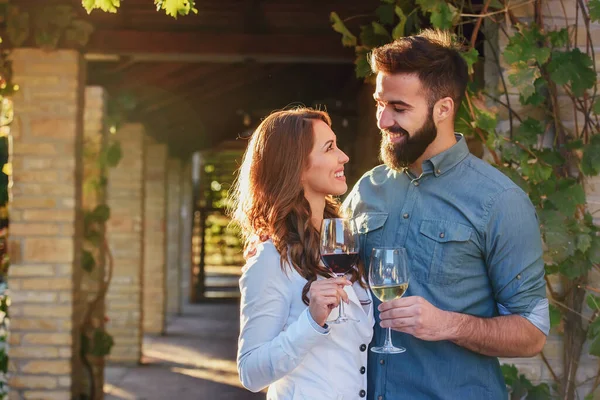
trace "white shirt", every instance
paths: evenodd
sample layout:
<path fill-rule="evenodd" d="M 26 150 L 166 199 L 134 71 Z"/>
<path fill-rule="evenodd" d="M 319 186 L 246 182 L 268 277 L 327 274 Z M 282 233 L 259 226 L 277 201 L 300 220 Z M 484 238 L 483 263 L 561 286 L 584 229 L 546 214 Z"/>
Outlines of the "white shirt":
<path fill-rule="evenodd" d="M 368 345 L 372 338 L 374 321 L 372 302 L 364 310 L 358 298 L 371 300 L 369 292 L 356 283 L 345 288 L 350 301 L 344 308 L 347 315 L 360 321 L 340 324 L 330 324 L 329 332 L 323 333 L 313 327 L 314 323 L 306 305 L 302 302 L 302 290 L 307 281 L 288 265 L 283 272 L 280 263 L 280 255 L 270 240 L 258 245 L 256 254 L 247 261 L 240 280 L 241 300 L 240 335 L 238 345 L 237 364 L 241 382 L 249 391 L 258 392 L 269 385 L 267 400 L 326 400 L 331 399 L 344 400 L 366 398 L 367 382 L 366 375 Z M 339 311 L 334 308 L 328 320 L 336 319 Z"/>

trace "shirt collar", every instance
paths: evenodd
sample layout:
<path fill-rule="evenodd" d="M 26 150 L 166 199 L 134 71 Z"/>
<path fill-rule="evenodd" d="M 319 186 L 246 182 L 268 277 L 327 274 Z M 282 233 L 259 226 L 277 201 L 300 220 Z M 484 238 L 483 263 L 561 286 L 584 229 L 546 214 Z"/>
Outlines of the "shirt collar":
<path fill-rule="evenodd" d="M 463 134 L 455 133 L 456 140 L 456 144 L 444 151 L 423 162 L 422 167 L 423 173 L 433 173 L 436 177 L 444 174 L 449 171 L 467 157 L 469 150 Z"/>

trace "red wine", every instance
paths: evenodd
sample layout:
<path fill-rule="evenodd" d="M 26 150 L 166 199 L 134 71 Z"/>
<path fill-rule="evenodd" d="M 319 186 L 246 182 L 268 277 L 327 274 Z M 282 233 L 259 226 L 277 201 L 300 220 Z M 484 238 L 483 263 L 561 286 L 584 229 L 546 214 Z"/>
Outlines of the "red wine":
<path fill-rule="evenodd" d="M 353 268 L 356 264 L 358 260 L 358 252 L 352 253 L 342 253 L 324 254 L 321 256 L 324 263 L 329 269 L 336 274 L 344 274 Z"/>

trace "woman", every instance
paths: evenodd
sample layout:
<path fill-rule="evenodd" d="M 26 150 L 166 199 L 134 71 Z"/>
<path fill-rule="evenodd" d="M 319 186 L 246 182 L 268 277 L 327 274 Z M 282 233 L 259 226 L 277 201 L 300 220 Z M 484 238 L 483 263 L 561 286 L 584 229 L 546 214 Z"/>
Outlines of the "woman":
<path fill-rule="evenodd" d="M 237 363 L 242 385 L 256 393 L 269 385 L 267 400 L 305 399 L 357 399 L 366 396 L 367 346 L 371 339 L 374 320 L 372 306 L 360 266 L 345 277 L 334 278 L 319 260 L 319 231 L 323 217 L 338 217 L 338 205 L 332 196 L 341 195 L 347 191 L 343 166 L 349 158 L 337 147 L 329 116 L 324 112 L 302 108 L 293 110 L 276 112 L 267 117 L 255 131 L 246 151 L 237 181 L 232 192 L 234 221 L 240 225 L 247 244 L 254 241 L 255 252 L 248 260 L 240 280 L 241 298 L 241 330 L 239 339 Z M 346 315 L 360 321 L 328 326 L 325 322 L 340 301 L 346 301 Z"/>

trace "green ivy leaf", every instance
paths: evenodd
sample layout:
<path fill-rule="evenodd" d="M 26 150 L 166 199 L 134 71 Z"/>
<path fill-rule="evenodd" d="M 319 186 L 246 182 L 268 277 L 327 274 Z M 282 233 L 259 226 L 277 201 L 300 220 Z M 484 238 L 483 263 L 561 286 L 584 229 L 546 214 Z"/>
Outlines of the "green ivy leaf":
<path fill-rule="evenodd" d="M 583 155 L 581 163 L 581 169 L 584 174 L 590 176 L 594 176 L 600 174 L 600 135 L 592 135 L 589 145 L 584 146 Z"/>
<path fill-rule="evenodd" d="M 567 28 L 563 28 L 563 29 L 557 31 L 553 31 L 547 32 L 547 34 L 553 47 L 558 48 L 566 47 L 567 43 L 569 43 L 569 36 Z"/>
<path fill-rule="evenodd" d="M 592 236 L 591 245 L 590 243 L 590 248 L 587 255 L 591 263 L 596 264 L 600 264 L 600 237 L 598 236 Z"/>
<path fill-rule="evenodd" d="M 517 171 L 512 168 L 508 167 L 500 166 L 495 166 L 501 171 L 523 190 L 527 193 L 531 192 L 530 191 L 530 187 L 529 183 L 525 180 L 523 178 Z"/>
<path fill-rule="evenodd" d="M 111 349 L 114 344 L 114 341 L 111 335 L 103 329 L 99 328 L 94 331 L 92 340 L 93 344 L 92 348 L 90 350 L 91 354 L 97 357 L 103 357 L 110 354 Z"/>
<path fill-rule="evenodd" d="M 197 13 L 197 9 L 195 8 L 195 4 L 194 0 L 155 0 L 155 4 L 157 8 L 157 10 L 161 9 L 165 10 L 166 14 L 175 18 L 179 15 L 187 15 L 191 12 Z"/>
<path fill-rule="evenodd" d="M 509 64 L 522 63 L 529 64 L 533 62 L 541 65 L 545 64 L 550 57 L 551 53 L 550 49 L 544 46 L 545 37 L 534 24 L 530 27 L 521 29 L 520 33 L 515 34 L 510 38 L 509 43 L 506 47 L 503 53 L 505 61 Z"/>
<path fill-rule="evenodd" d="M 561 310 L 552 304 L 549 305 L 550 324 L 551 328 L 555 327 L 559 325 L 562 318 Z"/>
<path fill-rule="evenodd" d="M 561 263 L 575 253 L 575 245 L 570 232 L 568 230 L 566 217 L 559 212 L 554 210 L 545 210 L 538 210 L 541 224 L 540 225 L 547 249 L 547 253 L 555 263 Z"/>
<path fill-rule="evenodd" d="M 597 357 L 600 357 L 600 337 L 596 337 L 593 341 L 591 345 L 590 344 L 589 354 L 593 355 Z"/>
<path fill-rule="evenodd" d="M 86 250 L 83 250 L 82 257 L 82 267 L 86 272 L 90 273 L 95 268 L 96 264 L 95 258 L 94 257 L 92 253 Z"/>
<path fill-rule="evenodd" d="M 576 255 L 565 260 L 560 264 L 560 272 L 568 278 L 570 279 L 574 279 L 584 275 L 588 273 L 591 268 L 591 263 L 580 253 L 576 253 Z"/>
<path fill-rule="evenodd" d="M 374 21 L 373 20 L 372 24 L 375 35 L 387 37 L 389 42 L 391 39 L 391 37 L 389 33 L 386 28 L 382 25 Z"/>
<path fill-rule="evenodd" d="M 508 80 L 519 92 L 522 99 L 526 102 L 535 92 L 534 82 L 540 77 L 540 69 L 534 66 L 530 66 L 521 61 L 514 64 L 509 71 Z"/>
<path fill-rule="evenodd" d="M 589 308 L 593 311 L 600 311 L 600 297 L 589 294 L 588 294 L 586 298 L 586 302 Z"/>
<path fill-rule="evenodd" d="M 395 39 L 405 36 L 405 31 L 406 23 L 408 19 L 405 15 L 401 7 L 397 6 L 395 8 L 395 13 L 398 17 L 399 18 L 399 22 L 394 28 L 392 32 L 392 38 Z"/>
<path fill-rule="evenodd" d="M 475 109 L 475 118 L 474 125 L 479 128 L 488 133 L 494 133 L 497 125 L 497 115 L 488 111 L 480 109 Z"/>
<path fill-rule="evenodd" d="M 372 72 L 371 66 L 369 62 L 369 49 L 364 47 L 357 47 L 356 51 L 355 68 L 355 73 L 358 78 L 363 78 L 369 76 Z"/>
<path fill-rule="evenodd" d="M 553 51 L 552 58 L 548 66 L 548 70 L 552 79 L 557 85 L 565 85 L 569 84 L 575 96 L 583 96 L 586 90 L 592 88 L 596 81 L 596 76 L 593 67 L 593 62 L 587 54 L 581 52 L 579 48 L 575 48 L 569 51 Z"/>
<path fill-rule="evenodd" d="M 348 47 L 353 47 L 357 45 L 357 37 L 350 32 L 336 12 L 331 12 L 330 17 L 330 22 L 331 20 L 333 30 L 341 34 L 342 36 L 342 42 L 343 46 Z"/>
<path fill-rule="evenodd" d="M 116 13 L 119 6 L 120 8 L 120 0 L 82 0 L 83 6 L 89 15 L 94 9 L 99 9 L 105 12 Z"/>
<path fill-rule="evenodd" d="M 519 94 L 520 103 L 523 105 L 531 105 L 538 106 L 543 104 L 547 97 L 547 81 L 542 77 L 538 77 L 534 82 L 534 93 L 530 95 L 526 98 L 521 94 Z"/>
<path fill-rule="evenodd" d="M 394 4 L 387 3 L 381 5 L 377 8 L 375 12 L 379 20 L 382 24 L 390 25 L 393 24 L 394 20 L 394 8 L 395 8 Z"/>
<path fill-rule="evenodd" d="M 536 152 L 537 156 L 544 162 L 550 165 L 555 166 L 560 166 L 564 165 L 565 161 L 564 157 L 557 151 L 555 151 L 548 149 L 544 149 L 544 150 Z"/>
<path fill-rule="evenodd" d="M 530 159 L 521 163 L 521 170 L 523 175 L 529 177 L 530 182 L 538 183 L 549 179 L 553 171 L 551 166 L 545 165 L 541 163 L 534 159 Z"/>
<path fill-rule="evenodd" d="M 466 62 L 468 67 L 469 74 L 473 74 L 473 65 L 478 61 L 479 53 L 475 48 L 470 48 L 469 50 L 465 52 L 461 52 L 461 54 L 463 58 Z"/>
<path fill-rule="evenodd" d="M 538 120 L 529 117 L 520 124 L 517 130 L 515 140 L 527 146 L 535 145 L 538 141 L 538 136 L 544 133 L 544 128 Z"/>
<path fill-rule="evenodd" d="M 116 167 L 119 163 L 122 158 L 122 152 L 121 147 L 119 141 L 114 141 L 105 149 L 105 158 L 106 166 L 112 168 Z"/>
<path fill-rule="evenodd" d="M 453 26 L 453 22 L 456 15 L 456 8 L 455 8 L 444 1 L 443 2 L 439 2 L 436 10 L 432 11 L 430 18 L 430 20 L 434 28 L 445 30 L 450 30 Z"/>
<path fill-rule="evenodd" d="M 596 97 L 592 108 L 592 112 L 597 115 L 600 115 L 600 97 Z"/>
<path fill-rule="evenodd" d="M 548 196 L 548 200 L 564 215 L 570 216 L 575 214 L 577 206 L 585 204 L 586 200 L 585 192 L 582 185 L 575 183 L 559 189 Z"/>
<path fill-rule="evenodd" d="M 106 205 L 102 204 L 96 207 L 92 213 L 93 217 L 94 220 L 99 223 L 103 223 L 107 222 L 110 218 L 110 207 Z"/>
<path fill-rule="evenodd" d="M 387 44 L 390 40 L 389 32 L 388 34 L 386 30 L 386 34 L 377 33 L 373 23 L 370 25 L 365 25 L 361 26 L 360 40 L 363 45 L 369 48 L 373 48 L 381 46 Z"/>
<path fill-rule="evenodd" d="M 577 249 L 583 253 L 587 252 L 589 248 L 590 249 L 591 245 L 591 241 L 592 239 L 590 235 L 586 234 L 578 234 L 576 238 L 577 248 Z"/>
<path fill-rule="evenodd" d="M 600 318 L 596 317 L 588 326 L 588 339 L 593 339 L 597 337 L 600 333 Z"/>
<path fill-rule="evenodd" d="M 592 22 L 596 22 L 600 20 L 600 0 L 589 0 L 588 2 L 589 12 L 589 16 Z"/>

